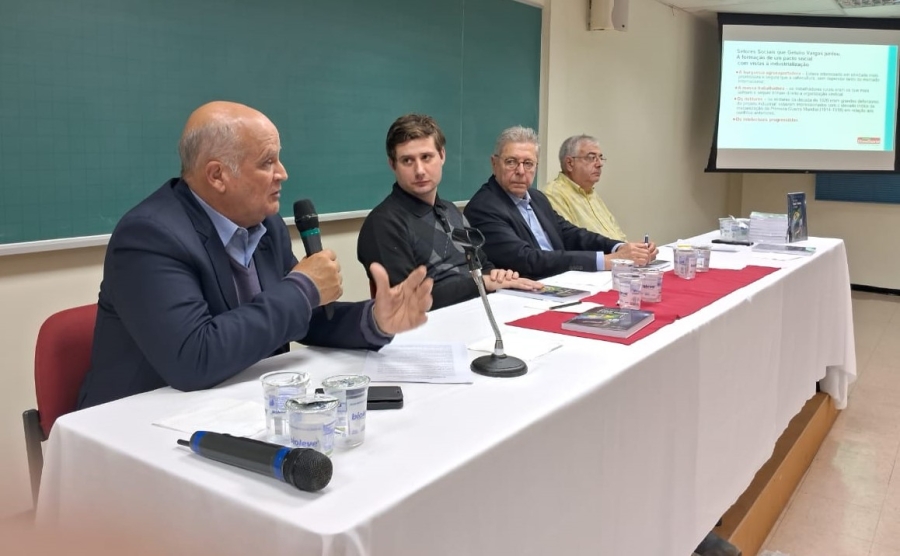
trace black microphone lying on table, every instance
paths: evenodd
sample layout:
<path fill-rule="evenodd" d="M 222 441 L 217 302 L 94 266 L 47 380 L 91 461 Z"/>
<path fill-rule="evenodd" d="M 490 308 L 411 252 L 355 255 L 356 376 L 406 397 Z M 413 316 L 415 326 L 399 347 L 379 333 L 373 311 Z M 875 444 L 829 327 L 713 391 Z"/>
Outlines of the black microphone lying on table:
<path fill-rule="evenodd" d="M 304 491 L 313 492 L 320 490 L 328 484 L 332 478 L 333 468 L 331 460 L 325 455 L 312 449 L 302 448 L 292 448 L 251 439 L 206 431 L 197 431 L 191 437 L 190 441 L 179 439 L 177 443 L 204 457 L 278 479 Z"/>
<path fill-rule="evenodd" d="M 483 277 L 481 272 L 482 264 L 479 258 L 479 251 L 485 241 L 483 234 L 476 228 L 466 227 L 452 229 L 450 235 L 452 241 L 464 250 L 470 272 L 474 280 L 495 336 L 495 346 L 492 355 L 478 357 L 472 361 L 470 367 L 472 371 L 483 375 L 497 377 L 514 377 L 524 375 L 527 371 L 527 365 L 520 359 L 506 354 L 504 349 L 503 342 L 486 294 Z"/>
<path fill-rule="evenodd" d="M 307 199 L 301 199 L 294 203 L 293 208 L 295 224 L 300 234 L 307 256 L 309 256 L 322 251 L 322 246 L 320 233 L 318 216 L 311 200 Z M 325 306 L 326 315 L 328 319 L 332 319 L 334 308 L 329 304 Z"/>

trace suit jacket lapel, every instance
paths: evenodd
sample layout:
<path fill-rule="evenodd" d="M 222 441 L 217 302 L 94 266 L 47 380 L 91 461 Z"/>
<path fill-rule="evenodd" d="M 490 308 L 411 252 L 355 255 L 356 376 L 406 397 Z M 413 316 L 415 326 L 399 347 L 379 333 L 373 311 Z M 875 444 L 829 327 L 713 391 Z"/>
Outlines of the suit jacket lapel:
<path fill-rule="evenodd" d="M 185 208 L 187 214 L 193 224 L 195 229 L 200 237 L 208 256 L 222 295 L 229 309 L 235 309 L 239 304 L 233 274 L 224 246 L 209 218 L 194 198 L 185 182 L 181 180 L 175 187 L 175 191 Z"/>
<path fill-rule="evenodd" d="M 521 226 L 531 239 L 532 245 L 536 248 L 540 248 L 539 244 L 526 220 L 522 216 L 518 208 L 508 195 L 496 181 L 495 177 L 492 176 L 489 183 L 495 194 L 504 202 L 507 209 L 512 215 L 514 220 Z M 531 207 L 553 248 L 557 250 L 563 250 L 562 240 L 557 231 L 555 225 L 555 221 L 550 220 L 551 216 L 547 214 L 541 209 L 539 204 L 534 202 L 534 197 L 532 196 Z"/>
<path fill-rule="evenodd" d="M 494 193 L 500 200 L 503 205 L 511 216 L 514 222 L 531 238 L 531 242 L 534 247 L 539 248 L 537 241 L 527 222 L 522 215 L 516 205 L 509 196 L 496 181 L 495 176 L 490 177 L 489 184 Z"/>

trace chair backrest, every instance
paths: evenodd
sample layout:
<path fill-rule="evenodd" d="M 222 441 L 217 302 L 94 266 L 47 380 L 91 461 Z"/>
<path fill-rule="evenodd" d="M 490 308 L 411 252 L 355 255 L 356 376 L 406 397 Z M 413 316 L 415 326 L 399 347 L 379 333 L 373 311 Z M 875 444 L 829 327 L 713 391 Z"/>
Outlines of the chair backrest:
<path fill-rule="evenodd" d="M 52 315 L 44 322 L 39 331 L 36 344 L 34 376 L 37 407 L 40 417 L 40 425 L 46 439 L 49 434 L 52 426 L 58 417 L 75 410 L 80 389 L 90 366 L 92 345 L 97 311 L 97 303 L 61 311 Z"/>

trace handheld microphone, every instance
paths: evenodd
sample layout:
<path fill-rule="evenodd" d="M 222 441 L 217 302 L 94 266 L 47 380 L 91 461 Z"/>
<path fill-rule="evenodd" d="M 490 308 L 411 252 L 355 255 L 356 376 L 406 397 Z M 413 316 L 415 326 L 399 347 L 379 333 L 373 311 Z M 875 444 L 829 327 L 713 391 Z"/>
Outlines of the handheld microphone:
<path fill-rule="evenodd" d="M 315 450 L 303 448 L 292 448 L 251 439 L 212 432 L 198 431 L 192 434 L 190 441 L 179 439 L 176 443 L 190 448 L 194 453 L 210 459 L 269 476 L 289 484 L 303 491 L 315 492 L 323 488 L 330 482 L 333 472 L 332 461 L 325 455 Z"/>
<path fill-rule="evenodd" d="M 454 228 L 451 232 L 451 240 L 464 249 L 471 276 L 475 282 L 484 307 L 495 336 L 494 352 L 489 355 L 478 357 L 472 361 L 470 367 L 473 372 L 491 377 L 514 377 L 524 375 L 527 371 L 527 364 L 520 359 L 506 354 L 504 349 L 503 342 L 486 294 L 483 277 L 480 271 L 482 267 L 478 254 L 480 247 L 484 245 L 485 239 L 482 233 L 476 227 Z"/>
<path fill-rule="evenodd" d="M 293 208 L 295 223 L 298 230 L 306 252 L 307 256 L 309 256 L 322 251 L 322 247 L 318 216 L 311 200 L 307 199 L 301 199 L 294 203 Z M 328 319 L 332 319 L 334 308 L 329 304 L 325 306 L 326 315 Z"/>

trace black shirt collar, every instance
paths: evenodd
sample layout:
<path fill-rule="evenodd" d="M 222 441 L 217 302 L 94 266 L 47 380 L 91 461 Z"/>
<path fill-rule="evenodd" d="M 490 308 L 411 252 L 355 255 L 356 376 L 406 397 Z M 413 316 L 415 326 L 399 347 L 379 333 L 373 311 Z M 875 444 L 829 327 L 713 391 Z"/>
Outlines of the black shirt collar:
<path fill-rule="evenodd" d="M 403 208 L 417 217 L 422 217 L 439 207 L 443 202 L 437 194 L 436 194 L 434 207 L 426 203 L 420 199 L 406 192 L 395 182 L 393 185 L 391 195 Z"/>

